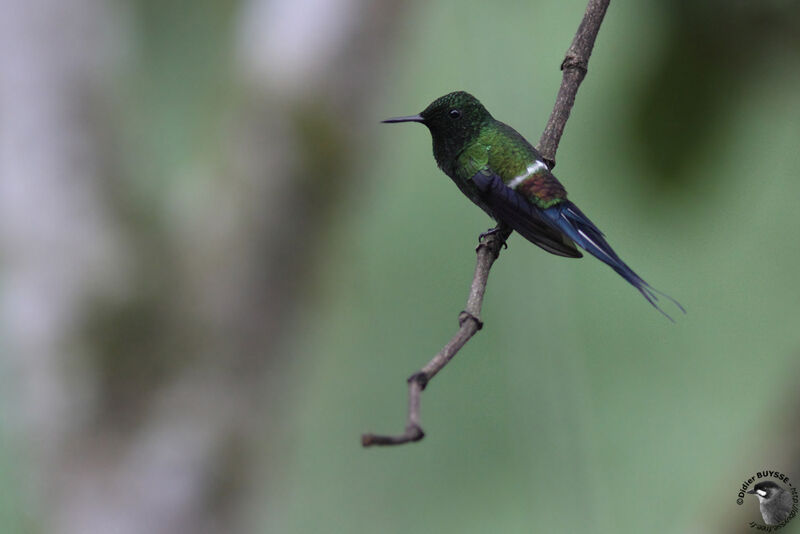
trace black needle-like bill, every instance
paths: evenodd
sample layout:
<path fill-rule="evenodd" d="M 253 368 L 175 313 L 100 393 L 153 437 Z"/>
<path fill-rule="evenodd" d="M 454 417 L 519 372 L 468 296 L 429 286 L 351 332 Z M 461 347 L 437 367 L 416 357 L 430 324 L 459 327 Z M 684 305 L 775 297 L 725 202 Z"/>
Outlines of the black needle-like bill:
<path fill-rule="evenodd" d="M 396 117 L 391 118 L 381 121 L 383 123 L 390 123 L 413 122 L 423 122 L 424 120 L 421 115 L 417 114 L 417 115 L 406 116 Z"/>

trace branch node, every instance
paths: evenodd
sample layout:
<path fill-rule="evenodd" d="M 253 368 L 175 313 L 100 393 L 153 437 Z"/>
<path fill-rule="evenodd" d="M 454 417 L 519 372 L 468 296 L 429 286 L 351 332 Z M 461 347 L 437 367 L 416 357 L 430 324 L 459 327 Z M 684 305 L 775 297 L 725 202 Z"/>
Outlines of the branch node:
<path fill-rule="evenodd" d="M 471 320 L 475 322 L 478 331 L 483 328 L 483 322 L 477 317 L 471 313 L 465 310 L 463 310 L 459 315 L 458 319 L 459 327 L 463 327 L 464 323 L 469 320 Z"/>
<path fill-rule="evenodd" d="M 586 58 L 580 57 L 574 55 L 568 54 L 564 59 L 560 67 L 562 71 L 569 69 L 575 69 L 581 71 L 585 75 L 588 70 L 588 61 Z"/>
<path fill-rule="evenodd" d="M 406 432 L 405 432 L 408 437 L 409 441 L 415 442 L 424 439 L 425 434 L 421 427 L 415 424 L 413 424 L 406 427 Z"/>
<path fill-rule="evenodd" d="M 425 389 L 428 383 L 429 379 L 428 375 L 424 371 L 420 371 L 411 375 L 407 380 L 408 383 L 415 382 L 419 384 L 421 390 Z"/>

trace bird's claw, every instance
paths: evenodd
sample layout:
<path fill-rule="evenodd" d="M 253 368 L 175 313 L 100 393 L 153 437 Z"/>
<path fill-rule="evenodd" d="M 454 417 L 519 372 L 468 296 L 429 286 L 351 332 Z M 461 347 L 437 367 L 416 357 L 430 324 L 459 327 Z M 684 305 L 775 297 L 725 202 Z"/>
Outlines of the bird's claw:
<path fill-rule="evenodd" d="M 500 232 L 505 229 L 501 226 L 497 226 L 479 234 L 479 243 L 478 248 L 480 247 L 484 240 L 488 237 Z M 508 249 L 507 241 L 505 239 L 501 244 L 502 248 Z"/>

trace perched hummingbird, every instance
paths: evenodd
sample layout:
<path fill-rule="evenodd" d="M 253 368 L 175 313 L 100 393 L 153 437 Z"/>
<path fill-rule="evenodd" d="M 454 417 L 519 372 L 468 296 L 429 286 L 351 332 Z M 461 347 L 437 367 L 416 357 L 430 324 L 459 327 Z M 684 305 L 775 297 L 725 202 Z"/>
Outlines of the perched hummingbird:
<path fill-rule="evenodd" d="M 671 319 L 657 304 L 658 295 L 666 297 L 685 313 L 683 307 L 669 296 L 653 288 L 624 263 L 605 240 L 602 232 L 567 196 L 566 190 L 550 171 L 539 152 L 518 132 L 506 124 L 495 119 L 475 97 L 463 91 L 457 91 L 438 98 L 419 114 L 387 119 L 384 123 L 417 122 L 424 124 L 432 135 L 434 157 L 440 169 L 451 178 L 463 193 L 497 222 L 498 226 L 481 235 L 511 228 L 536 245 L 553 254 L 573 258 L 583 257 L 577 245 L 608 265 L 637 289 L 660 312 Z"/>

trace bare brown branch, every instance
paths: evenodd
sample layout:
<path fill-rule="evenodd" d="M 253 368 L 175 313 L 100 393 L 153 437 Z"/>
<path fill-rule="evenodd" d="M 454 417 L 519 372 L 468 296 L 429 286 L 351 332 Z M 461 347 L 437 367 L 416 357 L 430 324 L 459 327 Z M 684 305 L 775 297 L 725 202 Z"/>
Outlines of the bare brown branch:
<path fill-rule="evenodd" d="M 480 313 L 490 270 L 511 230 L 503 230 L 482 238 L 477 249 L 477 260 L 466 308 L 459 316 L 459 329 L 451 339 L 429 363 L 408 379 L 409 389 L 408 417 L 404 432 L 399 435 L 379 435 L 368 433 L 362 435 L 362 445 L 366 447 L 376 445 L 397 445 L 421 440 L 424 436 L 420 421 L 421 394 L 429 382 L 456 354 L 483 325 L 480 319 Z M 556 152 L 579 87 L 585 76 L 595 40 L 610 0 L 590 0 L 582 21 L 561 65 L 563 73 L 562 81 L 552 113 L 540 140 L 539 149 L 550 168 L 554 167 Z"/>
<path fill-rule="evenodd" d="M 567 121 L 574 103 L 577 91 L 587 72 L 589 60 L 594 46 L 595 40 L 609 4 L 610 0 L 590 0 L 581 23 L 561 65 L 561 69 L 563 73 L 562 81 L 553 110 L 539 142 L 539 149 L 545 161 L 551 169 L 555 166 L 555 156 Z"/>
<path fill-rule="evenodd" d="M 492 265 L 497 258 L 501 248 L 510 234 L 510 230 L 503 230 L 482 238 L 477 248 L 477 260 L 466 308 L 458 315 L 459 330 L 431 361 L 408 379 L 409 387 L 409 405 L 408 418 L 404 433 L 396 436 L 387 436 L 371 434 L 362 435 L 362 446 L 381 445 L 394 445 L 421 440 L 424 436 L 420 423 L 420 396 L 427 384 L 456 354 L 483 325 L 480 319 L 480 314 L 489 273 Z"/>

